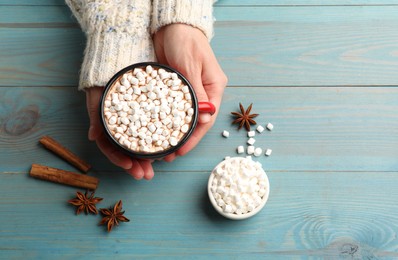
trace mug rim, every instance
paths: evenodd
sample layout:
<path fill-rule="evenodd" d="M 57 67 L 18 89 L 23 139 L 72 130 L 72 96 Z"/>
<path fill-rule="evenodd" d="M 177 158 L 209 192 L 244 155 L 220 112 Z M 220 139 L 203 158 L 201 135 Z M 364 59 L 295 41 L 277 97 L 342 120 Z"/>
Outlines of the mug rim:
<path fill-rule="evenodd" d="M 140 62 L 127 66 L 115 73 L 105 86 L 100 101 L 100 107 L 99 111 L 102 125 L 104 129 L 109 140 L 117 147 L 126 154 L 140 159 L 156 159 L 164 157 L 176 151 L 186 143 L 194 131 L 197 125 L 198 121 L 198 114 L 199 112 L 197 96 L 196 95 L 192 85 L 180 72 L 173 68 L 167 65 L 155 62 Z M 127 72 L 132 71 L 136 68 L 145 68 L 150 65 L 159 69 L 162 68 L 169 72 L 176 73 L 178 76 L 188 88 L 191 95 L 192 107 L 194 111 L 190 125 L 189 129 L 184 135 L 178 142 L 177 146 L 171 146 L 165 150 L 160 151 L 156 152 L 141 152 L 132 150 L 127 148 L 118 142 L 111 132 L 107 125 L 104 113 L 104 104 L 107 96 L 111 88 L 118 79 Z"/>

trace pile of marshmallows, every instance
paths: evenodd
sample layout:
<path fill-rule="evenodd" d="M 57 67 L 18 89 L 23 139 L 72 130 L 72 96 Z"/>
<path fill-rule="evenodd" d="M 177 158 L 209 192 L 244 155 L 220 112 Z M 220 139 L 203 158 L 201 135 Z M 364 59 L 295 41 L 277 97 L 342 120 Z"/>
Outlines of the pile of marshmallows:
<path fill-rule="evenodd" d="M 142 68 L 137 68 L 122 75 L 114 84 L 108 92 L 104 102 L 104 115 L 107 126 L 113 136 L 122 146 L 133 151 L 150 153 L 162 151 L 178 144 L 185 134 L 189 131 L 194 113 L 192 106 L 192 98 L 189 87 L 180 79 L 176 73 L 166 71 L 165 69 L 153 67 L 149 65 Z"/>
<path fill-rule="evenodd" d="M 227 158 L 214 169 L 212 173 L 213 177 L 210 184 L 210 190 L 215 201 L 224 213 L 228 213 L 240 215 L 251 212 L 262 205 L 268 197 L 269 189 L 268 179 L 260 163 L 254 161 L 249 158 L 234 157 L 232 158 Z"/>

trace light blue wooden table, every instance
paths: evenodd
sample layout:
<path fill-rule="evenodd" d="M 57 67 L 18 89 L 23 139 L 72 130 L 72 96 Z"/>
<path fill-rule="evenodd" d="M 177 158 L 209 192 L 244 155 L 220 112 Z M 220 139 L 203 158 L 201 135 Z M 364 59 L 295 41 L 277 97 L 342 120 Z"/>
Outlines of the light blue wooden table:
<path fill-rule="evenodd" d="M 194 151 L 170 164 L 155 163 L 156 177 L 151 181 L 136 181 L 110 164 L 87 138 L 88 118 L 86 114 L 84 94 L 77 91 L 78 73 L 85 41 L 84 36 L 62 0 L 0 0 L 0 259 L 91 259 L 189 258 L 244 259 L 398 259 L 398 1 L 391 0 L 220 0 L 215 7 L 216 33 L 212 46 L 229 80 L 217 123 Z M 258 157 L 270 178 L 271 190 L 268 203 L 258 215 L 243 221 L 231 221 L 219 216 L 211 206 L 206 193 L 207 179 L 212 168 L 227 155 L 234 156 L 236 147 L 246 141 L 244 130 L 239 132 L 231 124 L 230 112 L 237 109 L 240 101 L 247 105 L 252 102 L 260 124 L 271 122 L 275 125 L 274 131 L 264 133 L 257 138 L 257 145 L 274 149 L 270 157 Z M 69 170 L 75 169 L 41 147 L 37 141 L 43 135 L 52 135 L 95 167 L 90 174 L 101 179 L 97 194 L 105 199 L 99 207 L 107 207 L 122 198 L 126 215 L 132 220 L 109 233 L 97 225 L 101 216 L 74 215 L 74 209 L 65 202 L 74 196 L 76 189 L 30 178 L 27 174 L 32 162 Z M 229 130 L 232 136 L 228 140 L 220 137 L 223 130 Z"/>

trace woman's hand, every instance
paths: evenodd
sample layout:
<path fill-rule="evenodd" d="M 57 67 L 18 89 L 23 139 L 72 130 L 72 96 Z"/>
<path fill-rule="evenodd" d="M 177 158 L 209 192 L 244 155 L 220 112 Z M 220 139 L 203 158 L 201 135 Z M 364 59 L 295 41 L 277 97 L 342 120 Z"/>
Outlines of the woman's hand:
<path fill-rule="evenodd" d="M 97 145 L 104 155 L 114 164 L 124 169 L 128 173 L 138 180 L 144 178 L 148 180 L 153 179 L 154 173 L 152 166 L 151 161 L 147 160 L 142 160 L 131 158 L 120 151 L 109 141 L 103 130 L 103 128 L 100 122 L 99 107 L 101 97 L 104 89 L 101 87 L 93 87 L 86 89 L 86 100 L 87 108 L 90 120 L 90 126 L 89 130 L 88 137 L 90 141 L 95 141 Z"/>
<path fill-rule="evenodd" d="M 157 58 L 160 63 L 166 64 L 176 69 L 184 75 L 190 82 L 193 86 L 199 101 L 209 101 L 215 105 L 216 111 L 215 115 L 205 114 L 199 114 L 199 123 L 194 132 L 186 144 L 175 153 L 167 156 L 164 160 L 169 161 L 174 160 L 177 155 L 181 156 L 184 155 L 194 148 L 215 122 L 221 102 L 224 89 L 227 83 L 227 78 L 219 65 L 210 45 L 207 38 L 200 29 L 184 24 L 171 24 L 160 29 L 154 36 L 154 45 Z"/>

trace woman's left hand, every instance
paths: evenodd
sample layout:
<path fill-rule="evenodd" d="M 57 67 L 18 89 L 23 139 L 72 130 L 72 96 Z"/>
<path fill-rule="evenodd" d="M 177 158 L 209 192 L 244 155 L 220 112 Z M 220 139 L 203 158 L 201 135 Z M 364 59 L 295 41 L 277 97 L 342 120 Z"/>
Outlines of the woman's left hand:
<path fill-rule="evenodd" d="M 203 113 L 199 115 L 199 122 L 194 132 L 188 141 L 177 152 L 165 157 L 166 162 L 174 160 L 177 155 L 181 156 L 186 154 L 196 146 L 207 132 L 214 124 L 219 110 L 224 90 L 227 84 L 227 78 L 219 65 L 210 45 L 207 38 L 200 29 L 184 24 L 172 24 L 162 27 L 154 36 L 154 46 L 158 62 L 171 66 L 183 74 L 189 80 L 193 87 L 199 101 L 208 101 L 214 104 L 217 112 L 213 115 Z"/>

